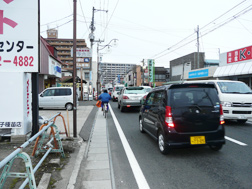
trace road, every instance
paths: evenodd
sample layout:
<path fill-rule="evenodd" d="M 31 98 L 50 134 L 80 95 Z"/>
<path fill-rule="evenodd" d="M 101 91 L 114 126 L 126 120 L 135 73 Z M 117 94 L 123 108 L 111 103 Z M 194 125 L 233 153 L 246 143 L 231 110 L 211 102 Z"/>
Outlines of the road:
<path fill-rule="evenodd" d="M 209 188 L 213 189 L 226 188 L 252 188 L 252 139 L 251 135 L 252 131 L 252 122 L 240 125 L 235 122 L 229 122 L 225 124 L 226 130 L 226 143 L 219 152 L 212 151 L 207 147 L 184 149 L 176 149 L 167 155 L 162 155 L 158 149 L 157 142 L 148 135 L 139 132 L 138 123 L 138 110 L 132 110 L 121 113 L 117 107 L 117 102 L 111 102 L 110 104 L 118 123 L 116 125 L 112 117 L 112 112 L 109 113 L 107 121 L 109 132 L 109 138 L 112 162 L 116 188 L 120 189 L 137 188 L 140 186 L 144 188 L 160 189 L 165 188 L 173 189 L 182 188 Z M 118 128 L 122 130 L 122 134 L 118 134 Z M 120 139 L 125 136 L 126 140 Z M 128 141 L 129 149 L 126 144 Z M 126 145 L 126 150 L 124 149 Z"/>

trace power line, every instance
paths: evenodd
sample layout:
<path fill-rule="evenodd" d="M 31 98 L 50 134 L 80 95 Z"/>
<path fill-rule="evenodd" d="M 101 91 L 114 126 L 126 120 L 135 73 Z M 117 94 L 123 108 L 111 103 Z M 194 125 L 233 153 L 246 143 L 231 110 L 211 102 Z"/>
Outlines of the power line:
<path fill-rule="evenodd" d="M 225 25 L 235 19 L 248 12 L 252 10 L 252 8 L 248 9 L 248 8 L 252 6 L 251 4 L 250 6 L 249 6 L 238 13 L 230 18 L 228 20 L 214 28 L 205 33 L 201 35 L 201 38 L 206 35 Z M 195 37 L 194 39 L 173 50 L 166 53 L 155 58 L 156 59 L 160 58 L 168 54 L 173 52 L 174 51 L 183 47 L 194 41 L 195 41 Z"/>
<path fill-rule="evenodd" d="M 110 21 L 111 21 L 113 15 L 118 5 L 119 1 L 120 0 L 117 0 L 117 2 L 114 9 L 108 22 L 104 30 L 101 34 L 101 37 L 106 30 L 108 26 Z"/>
<path fill-rule="evenodd" d="M 58 28 L 69 23 L 73 21 L 74 20 L 70 20 L 66 22 L 54 28 Z M 45 31 L 41 31 L 40 33 L 43 33 L 47 31 L 46 29 Z"/>
<path fill-rule="evenodd" d="M 82 7 L 81 0 L 79 0 L 82 13 L 86 24 L 87 30 L 88 32 L 89 30 L 89 28 L 87 24 L 86 18 L 84 14 L 83 8 Z"/>
<path fill-rule="evenodd" d="M 56 22 L 60 21 L 73 15 L 74 14 L 71 14 L 65 17 L 51 22 L 41 25 L 42 26 L 43 26 Z"/>
<path fill-rule="evenodd" d="M 234 15 L 230 18 L 226 19 L 228 20 L 223 22 L 225 23 L 220 24 L 214 28 L 212 29 L 208 29 L 210 30 L 205 32 L 207 33 L 202 34 L 202 36 L 200 37 L 202 37 L 208 34 L 225 25 L 235 19 L 248 12 L 252 10 L 252 8 L 248 9 L 248 8 L 252 6 L 252 5 L 251 5 L 247 7 Z M 180 48 L 181 48 L 186 45 L 194 41 L 195 39 L 195 38 L 192 40 L 188 42 L 181 46 L 180 46 L 172 51 L 169 52 L 162 55 L 160 55 L 161 54 L 167 51 L 168 50 L 169 50 L 173 47 L 189 38 L 189 37 L 193 35 L 192 33 L 191 35 L 190 35 L 174 45 L 169 48 L 168 48 L 160 53 L 157 54 L 152 57 L 152 58 L 155 57 L 157 58 L 154 59 L 157 59 L 162 57 Z M 208 25 L 213 22 L 210 22 L 210 23 L 204 26 L 204 27 Z M 157 57 L 155 56 L 159 55 L 161 56 L 159 56 Z M 242 3 L 246 1 L 246 0 L 242 2 Z M 229 12 L 228 10 L 225 14 L 228 12 Z M 236 7 L 239 5 L 234 6 Z M 240 2 L 239 6 L 241 4 Z M 230 9 L 231 10 L 234 8 Z M 224 15 L 223 13 L 222 15 Z M 218 18 L 220 18 L 219 16 Z M 246 10 L 247 9 L 249 10 Z"/>

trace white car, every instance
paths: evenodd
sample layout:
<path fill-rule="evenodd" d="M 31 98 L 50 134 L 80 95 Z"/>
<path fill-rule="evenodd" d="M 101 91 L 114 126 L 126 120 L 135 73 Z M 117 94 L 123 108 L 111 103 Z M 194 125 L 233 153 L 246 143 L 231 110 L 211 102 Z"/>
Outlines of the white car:
<path fill-rule="evenodd" d="M 59 108 L 63 108 L 68 110 L 72 110 L 73 108 L 73 88 L 71 87 L 49 87 L 51 88 L 47 88 L 39 94 L 39 108 L 46 108 L 50 109 Z M 77 104 L 78 106 L 78 97 L 76 92 L 76 96 Z"/>
<path fill-rule="evenodd" d="M 146 95 L 146 93 L 143 87 L 124 87 L 120 92 L 118 98 L 118 107 L 122 113 L 126 108 L 137 107 L 141 107 L 141 105 L 140 101 L 142 97 Z"/>
<path fill-rule="evenodd" d="M 152 89 L 150 86 L 140 86 L 138 87 L 143 87 L 147 95 Z"/>
<path fill-rule="evenodd" d="M 125 88 L 124 87 L 124 85 L 115 85 L 112 92 L 111 97 L 113 101 L 117 101 L 118 99 L 118 93 L 120 93 L 121 89 Z"/>

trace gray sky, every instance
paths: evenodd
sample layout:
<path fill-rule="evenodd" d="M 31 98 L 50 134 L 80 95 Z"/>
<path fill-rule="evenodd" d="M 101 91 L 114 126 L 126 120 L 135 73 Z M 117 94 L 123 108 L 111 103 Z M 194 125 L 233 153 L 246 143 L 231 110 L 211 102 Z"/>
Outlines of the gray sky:
<path fill-rule="evenodd" d="M 104 10 L 108 10 L 108 13 L 101 11 L 96 11 L 94 15 L 95 21 L 95 39 L 106 40 L 100 45 L 105 45 L 115 38 L 119 40 L 117 46 L 111 48 L 111 52 L 108 54 L 106 48 L 100 51 L 103 55 L 102 62 L 123 63 L 132 63 L 139 64 L 144 59 L 154 58 L 157 66 L 169 67 L 169 61 L 177 58 L 197 51 L 196 30 L 199 25 L 200 45 L 200 51 L 205 53 L 207 59 L 219 59 L 219 52 L 222 53 L 229 51 L 252 45 L 251 41 L 252 37 L 252 0 L 156 0 L 77 0 L 77 38 L 84 38 L 90 48 L 89 35 L 90 31 L 89 27 L 91 22 L 92 14 L 92 8 Z M 46 29 L 58 27 L 59 38 L 73 38 L 72 25 L 73 27 L 73 0 L 41 0 L 41 36 L 46 37 Z M 93 50 L 93 57 L 96 61 L 96 44 Z"/>

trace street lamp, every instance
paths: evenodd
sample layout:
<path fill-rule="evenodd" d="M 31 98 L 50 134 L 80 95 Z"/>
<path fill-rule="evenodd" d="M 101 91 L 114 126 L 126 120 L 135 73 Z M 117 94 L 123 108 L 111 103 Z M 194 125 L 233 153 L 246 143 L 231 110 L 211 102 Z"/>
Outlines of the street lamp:
<path fill-rule="evenodd" d="M 100 63 L 99 58 L 99 51 L 105 49 L 107 46 L 110 52 L 110 47 L 115 46 L 117 46 L 117 43 L 118 39 L 112 39 L 108 44 L 104 45 L 100 45 L 98 44 L 100 43 L 102 42 L 100 40 L 99 42 L 99 43 L 98 43 L 97 44 L 97 93 L 98 95 L 99 78 L 99 61 Z M 102 46 L 102 48 L 99 48 L 99 46 Z M 113 42 L 113 45 L 110 44 Z"/>

